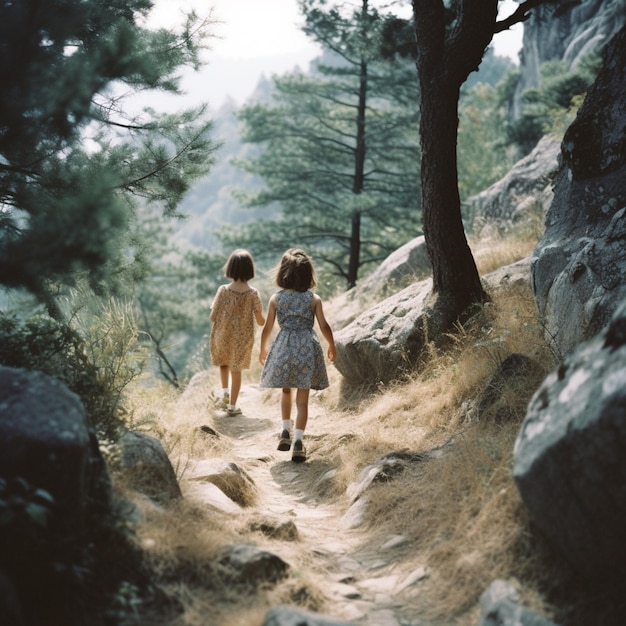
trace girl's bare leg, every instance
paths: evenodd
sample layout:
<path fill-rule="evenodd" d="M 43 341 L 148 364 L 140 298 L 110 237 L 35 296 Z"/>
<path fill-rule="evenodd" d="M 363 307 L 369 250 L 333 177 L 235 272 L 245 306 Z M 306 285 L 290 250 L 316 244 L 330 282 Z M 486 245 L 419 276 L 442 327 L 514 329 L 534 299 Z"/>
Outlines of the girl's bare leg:
<path fill-rule="evenodd" d="M 231 376 L 232 382 L 230 394 L 230 405 L 236 405 L 242 382 L 242 371 L 232 371 Z"/>
<path fill-rule="evenodd" d="M 306 427 L 308 419 L 308 409 L 309 389 L 297 389 L 296 396 L 296 407 L 297 413 L 295 429 L 304 431 Z"/>
<path fill-rule="evenodd" d="M 291 388 L 283 388 L 281 398 L 281 414 L 283 421 L 291 419 L 292 397 L 292 392 Z"/>
<path fill-rule="evenodd" d="M 228 365 L 221 365 L 220 368 L 220 377 L 222 389 L 228 389 L 229 385 L 229 377 L 230 369 Z"/>

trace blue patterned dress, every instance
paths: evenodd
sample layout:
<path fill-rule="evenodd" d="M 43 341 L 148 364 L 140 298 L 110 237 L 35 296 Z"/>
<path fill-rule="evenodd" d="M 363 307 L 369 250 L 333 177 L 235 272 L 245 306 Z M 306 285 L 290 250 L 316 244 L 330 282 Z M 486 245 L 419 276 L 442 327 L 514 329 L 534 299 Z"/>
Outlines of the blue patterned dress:
<path fill-rule="evenodd" d="M 280 330 L 269 350 L 260 380 L 260 387 L 312 389 L 317 390 L 328 388 L 329 384 L 322 347 L 316 333 L 313 329 L 314 321 L 314 313 L 312 308 L 313 292 L 307 291 L 302 293 L 280 289 L 275 295 L 276 315 Z"/>

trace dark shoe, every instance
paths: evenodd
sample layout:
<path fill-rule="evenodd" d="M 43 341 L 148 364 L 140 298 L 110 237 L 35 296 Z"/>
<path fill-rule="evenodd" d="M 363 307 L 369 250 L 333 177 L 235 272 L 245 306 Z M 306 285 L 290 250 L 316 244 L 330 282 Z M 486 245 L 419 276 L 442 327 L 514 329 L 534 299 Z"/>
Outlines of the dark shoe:
<path fill-rule="evenodd" d="M 306 449 L 303 444 L 301 440 L 296 440 L 293 445 L 292 460 L 293 462 L 300 463 L 306 461 Z"/>
<path fill-rule="evenodd" d="M 280 436 L 280 440 L 277 449 L 280 451 L 287 451 L 291 448 L 290 434 L 288 430 L 283 430 Z"/>

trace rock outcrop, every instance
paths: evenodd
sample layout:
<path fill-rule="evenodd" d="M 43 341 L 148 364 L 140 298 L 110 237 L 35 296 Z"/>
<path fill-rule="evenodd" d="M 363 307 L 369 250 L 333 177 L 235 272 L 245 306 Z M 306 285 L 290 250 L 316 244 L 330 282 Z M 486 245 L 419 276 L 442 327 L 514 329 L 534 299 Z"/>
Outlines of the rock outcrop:
<path fill-rule="evenodd" d="M 327 312 L 334 330 L 339 330 L 351 322 L 366 309 L 391 296 L 417 281 L 423 280 L 430 275 L 432 271 L 423 235 L 411 240 L 389 255 L 373 273 L 360 282 L 352 289 L 335 297 L 329 304 Z"/>
<path fill-rule="evenodd" d="M 182 497 L 182 493 L 173 467 L 166 452 L 160 440 L 155 437 L 141 432 L 129 431 L 121 437 L 118 444 L 120 455 L 118 471 L 129 487 L 147 496 L 159 504 L 168 504 Z"/>
<path fill-rule="evenodd" d="M 545 320 L 546 333 L 559 353 L 564 355 L 570 352 L 581 342 L 591 338 L 607 324 L 616 308 L 626 295 L 626 91 L 626 30 L 622 29 L 606 50 L 604 66 L 565 136 L 562 146 L 562 159 L 557 176 L 553 201 L 546 218 L 545 233 L 535 249 L 531 263 L 533 286 L 540 316 Z"/>
<path fill-rule="evenodd" d="M 626 419 L 626 301 L 618 310 L 610 324 L 602 334 L 583 344 L 546 378 L 532 399 L 515 445 L 514 458 L 514 479 L 534 523 L 561 551 L 583 577 L 594 582 L 622 580 L 626 572 L 626 545 L 623 534 L 626 527 Z"/>
<path fill-rule="evenodd" d="M 414 284 L 367 310 L 346 327 L 335 333 L 337 356 L 335 365 L 349 385 L 372 385 L 401 379 L 405 373 L 413 369 L 428 338 L 428 329 L 424 327 L 424 319 L 428 311 L 428 301 L 432 288 L 432 280 L 428 279 Z M 483 278 L 490 293 L 502 288 L 509 288 L 516 283 L 529 284 L 529 260 L 524 260 L 505 268 L 501 268 Z"/>
<path fill-rule="evenodd" d="M 623 2 L 619 0 L 582 0 L 578 2 L 551 3 L 535 8 L 532 17 L 524 24 L 523 45 L 520 61 L 520 76 L 514 95 L 511 113 L 512 119 L 518 119 L 522 111 L 522 99 L 524 91 L 539 84 L 541 66 L 548 61 L 559 60 L 563 61 L 571 68 L 575 68 L 584 56 L 593 51 L 600 50 L 620 29 L 624 24 L 626 19 Z"/>
<path fill-rule="evenodd" d="M 530 154 L 518 161 L 504 177 L 482 192 L 468 199 L 463 206 L 463 219 L 467 230 L 475 236 L 483 239 L 494 234 L 501 235 L 509 233 L 519 226 L 522 222 L 538 218 L 543 220 L 553 199 L 553 180 L 558 168 L 558 157 L 560 153 L 560 142 L 550 136 L 544 136 Z"/>
<path fill-rule="evenodd" d="M 89 423 L 80 399 L 58 380 L 39 372 L 0 366 L 0 477 L 6 480 L 21 478 L 34 488 L 47 491 L 53 497 L 53 513 L 49 521 L 52 532 L 69 536 L 83 532 L 90 516 L 107 509 L 111 498 L 109 477 L 94 432 Z"/>

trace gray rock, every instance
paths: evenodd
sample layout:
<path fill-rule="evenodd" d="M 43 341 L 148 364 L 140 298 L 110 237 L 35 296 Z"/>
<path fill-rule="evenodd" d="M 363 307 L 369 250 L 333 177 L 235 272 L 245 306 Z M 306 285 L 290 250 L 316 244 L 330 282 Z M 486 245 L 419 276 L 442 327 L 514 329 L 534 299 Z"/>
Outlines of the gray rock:
<path fill-rule="evenodd" d="M 360 314 L 374 304 L 379 302 L 383 299 L 391 296 L 417 281 L 427 278 L 431 273 L 431 267 L 425 244 L 425 237 L 421 236 L 411 240 L 399 248 L 387 257 L 374 272 L 358 283 L 354 288 L 335 297 L 327 308 L 332 313 L 329 317 L 334 330 L 339 330 L 352 321 Z"/>
<path fill-rule="evenodd" d="M 190 471 L 189 480 L 214 484 L 230 499 L 242 507 L 249 507 L 255 503 L 257 494 L 254 482 L 250 476 L 235 463 L 216 458 L 212 458 L 197 462 Z"/>
<path fill-rule="evenodd" d="M 547 215 L 545 233 L 535 249 L 531 262 L 532 280 L 539 314 L 544 322 L 547 336 L 559 354 L 566 355 L 581 342 L 590 339 L 608 323 L 621 300 L 626 296 L 626 152 L 623 139 L 626 132 L 626 93 L 623 87 L 626 81 L 626 33 L 622 30 L 608 46 L 605 64 L 563 140 L 561 161 L 554 192 L 554 199 Z"/>
<path fill-rule="evenodd" d="M 256 585 L 264 583 L 275 583 L 287 577 L 290 566 L 278 556 L 259 548 L 252 544 L 239 544 L 225 547 L 218 556 L 218 563 L 225 568 L 225 577 L 232 582 L 242 584 L 251 584 Z"/>
<path fill-rule="evenodd" d="M 266 613 L 262 626 L 354 626 L 349 622 L 339 621 L 329 617 L 314 613 L 286 606 L 279 606 L 269 609 Z"/>
<path fill-rule="evenodd" d="M 139 432 L 129 431 L 120 438 L 118 445 L 120 451 L 119 460 L 119 470 L 120 474 L 131 488 L 144 494 L 160 504 L 167 504 L 182 497 L 182 493 L 171 462 L 160 441 L 155 437 Z"/>
<path fill-rule="evenodd" d="M 0 366 L 0 477 L 7 479 L 21 477 L 32 487 L 48 491 L 55 500 L 50 524 L 53 531 L 67 534 L 81 533 L 90 515 L 99 515 L 107 511 L 111 501 L 110 480 L 93 430 L 89 424 L 81 400 L 58 380 L 40 372 Z"/>
<path fill-rule="evenodd" d="M 486 190 L 468 199 L 463 206 L 463 217 L 467 229 L 475 235 L 484 239 L 493 234 L 502 235 L 513 231 L 522 222 L 540 216 L 542 220 L 548 210 L 553 198 L 553 178 L 558 168 L 558 157 L 560 153 L 560 142 L 550 136 L 544 136 L 530 154 L 518 161 L 505 176 Z"/>
<path fill-rule="evenodd" d="M 605 331 L 592 340 L 579 346 L 562 364 L 545 379 L 531 400 L 514 449 L 514 479 L 532 520 L 583 576 L 596 582 L 626 575 L 626 544 L 623 539 L 626 521 L 626 419 L 626 302 L 620 308 Z"/>
<path fill-rule="evenodd" d="M 384 383 L 400 378 L 415 362 L 424 343 L 424 331 L 422 323 L 427 304 L 427 300 L 432 290 L 432 280 L 428 279 L 412 285 L 384 300 L 360 315 L 349 325 L 335 333 L 335 341 L 337 348 L 337 355 L 335 365 L 349 384 L 354 385 Z"/>
<path fill-rule="evenodd" d="M 335 333 L 337 352 L 335 365 L 349 385 L 374 385 L 400 379 L 416 366 L 427 335 L 423 325 L 428 312 L 428 302 L 432 288 L 432 280 L 428 279 L 414 284 L 377 304 L 357 317 L 352 323 Z M 493 293 L 500 289 L 508 289 L 519 283 L 529 284 L 529 260 L 523 260 L 509 266 L 500 268 L 484 277 L 487 290 Z"/>
<path fill-rule="evenodd" d="M 480 598 L 481 616 L 480 626 L 555 626 L 555 624 L 536 612 L 517 604 L 518 594 L 514 587 L 505 581 L 495 580 Z"/>
<path fill-rule="evenodd" d="M 298 541 L 299 535 L 296 524 L 291 520 L 282 521 L 264 517 L 263 519 L 255 520 L 250 523 L 250 529 L 253 531 L 258 531 L 271 538 L 286 541 Z"/>
<path fill-rule="evenodd" d="M 524 91 L 539 84 L 541 65 L 548 61 L 561 60 L 565 62 L 568 68 L 574 69 L 588 53 L 601 49 L 622 27 L 625 20 L 623 4 L 622 0 L 581 0 L 577 2 L 565 3 L 557 11 L 549 4 L 535 8 L 532 12 L 532 17 L 524 24 L 523 51 L 521 55 L 520 76 L 513 99 L 511 115 L 512 119 L 518 119 L 522 111 L 522 99 Z"/>

